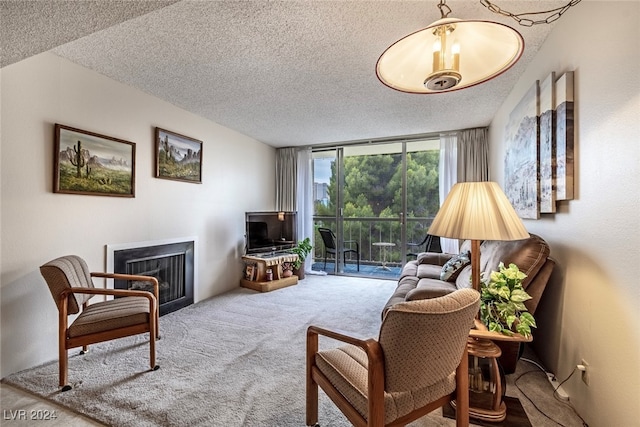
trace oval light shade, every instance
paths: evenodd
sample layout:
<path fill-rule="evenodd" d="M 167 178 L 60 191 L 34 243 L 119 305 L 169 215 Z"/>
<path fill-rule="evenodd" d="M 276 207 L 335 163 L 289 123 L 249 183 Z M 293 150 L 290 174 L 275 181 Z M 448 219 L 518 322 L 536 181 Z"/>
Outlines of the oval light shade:
<path fill-rule="evenodd" d="M 489 21 L 473 20 L 462 20 L 451 18 L 443 18 L 425 28 L 400 39 L 383 52 L 376 64 L 376 73 L 381 82 L 391 88 L 403 92 L 423 94 L 448 92 L 479 84 L 497 76 L 513 66 L 521 56 L 524 48 L 524 40 L 516 30 L 506 25 Z M 426 87 L 425 81 L 434 71 L 434 60 L 433 56 L 434 46 L 438 41 L 437 28 L 444 25 L 455 29 L 447 36 L 459 46 L 459 80 L 455 86 L 432 89 Z"/>

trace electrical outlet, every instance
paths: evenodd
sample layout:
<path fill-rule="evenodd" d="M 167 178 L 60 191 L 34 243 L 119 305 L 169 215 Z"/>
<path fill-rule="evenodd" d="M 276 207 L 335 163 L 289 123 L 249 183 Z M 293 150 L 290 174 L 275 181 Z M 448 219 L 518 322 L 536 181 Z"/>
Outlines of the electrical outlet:
<path fill-rule="evenodd" d="M 589 365 L 583 358 L 581 361 L 581 365 L 585 366 L 585 370 L 581 371 L 582 379 L 583 383 L 584 382 L 588 387 L 590 383 L 590 378 Z"/>

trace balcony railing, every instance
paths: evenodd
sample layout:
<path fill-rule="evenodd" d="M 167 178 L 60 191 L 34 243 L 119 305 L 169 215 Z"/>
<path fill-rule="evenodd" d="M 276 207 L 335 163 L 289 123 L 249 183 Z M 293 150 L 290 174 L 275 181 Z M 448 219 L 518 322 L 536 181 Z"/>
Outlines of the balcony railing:
<path fill-rule="evenodd" d="M 388 267 L 401 267 L 403 262 L 403 253 L 416 252 L 416 248 L 408 248 L 402 245 L 401 238 L 401 225 L 398 218 L 367 218 L 363 217 L 357 218 L 349 217 L 343 219 L 343 240 L 348 241 L 355 241 L 359 243 L 360 251 L 360 265 L 366 265 L 381 266 L 384 261 Z M 407 224 L 407 243 L 418 243 L 423 240 L 434 217 L 406 218 Z M 324 246 L 320 235 L 317 230 L 320 226 L 336 231 L 336 219 L 332 217 L 326 217 L 314 216 L 315 242 L 313 253 L 314 262 L 324 262 Z M 356 260 L 355 255 L 347 253 L 347 267 L 355 266 Z M 394 245 L 376 245 L 376 243 L 389 243 Z M 344 247 L 351 247 L 347 243 Z"/>

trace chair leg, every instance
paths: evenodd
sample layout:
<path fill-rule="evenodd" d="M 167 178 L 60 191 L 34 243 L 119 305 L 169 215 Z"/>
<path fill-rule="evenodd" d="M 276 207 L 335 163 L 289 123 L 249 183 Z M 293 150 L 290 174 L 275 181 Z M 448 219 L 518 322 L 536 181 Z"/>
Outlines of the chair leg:
<path fill-rule="evenodd" d="M 62 387 L 61 391 L 68 391 L 72 389 L 71 385 L 68 384 L 68 352 L 64 345 L 64 343 L 60 343 L 59 350 L 59 386 Z"/>
<path fill-rule="evenodd" d="M 59 349 L 59 387 L 63 387 L 67 384 L 68 380 L 68 369 L 67 350 L 62 345 Z"/>
<path fill-rule="evenodd" d="M 327 257 L 327 253 L 325 250 L 324 257 L 324 265 L 323 270 L 326 270 Z"/>
<path fill-rule="evenodd" d="M 316 426 L 318 419 L 318 384 L 309 377 L 307 379 L 306 406 L 306 426 Z"/>
<path fill-rule="evenodd" d="M 80 352 L 81 355 L 83 355 L 87 353 L 88 353 L 88 345 L 84 345 L 83 347 L 82 345 L 82 350 Z"/>
<path fill-rule="evenodd" d="M 318 335 L 307 332 L 306 360 L 306 426 L 317 426 L 318 416 L 318 384 L 313 380 L 312 371 L 314 364 L 315 356 L 318 350 Z"/>
<path fill-rule="evenodd" d="M 150 322 L 149 328 L 150 328 L 149 334 L 150 356 L 150 367 L 152 371 L 158 370 L 159 366 L 156 363 L 156 353 L 155 349 L 156 344 L 156 340 L 158 336 L 157 331 L 158 327 L 157 322 L 157 315 L 150 315 L 149 314 Z M 157 314 L 158 310 L 156 306 L 156 314 Z"/>
<path fill-rule="evenodd" d="M 158 340 L 160 339 L 159 320 L 159 306 L 156 309 L 156 333 L 155 335 Z M 159 305 L 159 301 L 158 304 Z"/>
<path fill-rule="evenodd" d="M 67 391 L 71 389 L 71 387 L 68 383 L 68 352 L 66 346 L 66 304 L 63 309 L 59 313 L 59 333 L 58 337 L 59 355 L 59 386 L 62 387 L 62 391 Z"/>

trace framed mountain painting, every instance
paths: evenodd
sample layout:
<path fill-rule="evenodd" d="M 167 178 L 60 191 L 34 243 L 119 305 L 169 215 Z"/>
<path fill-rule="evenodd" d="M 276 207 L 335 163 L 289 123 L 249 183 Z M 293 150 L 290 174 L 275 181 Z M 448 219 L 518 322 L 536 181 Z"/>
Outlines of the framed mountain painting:
<path fill-rule="evenodd" d="M 159 128 L 156 128 L 155 134 L 156 146 L 156 177 L 166 179 L 197 183 L 202 183 L 202 141 Z"/>

